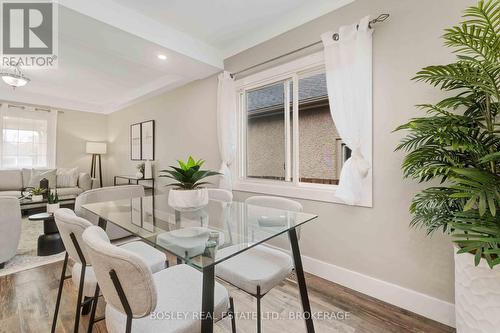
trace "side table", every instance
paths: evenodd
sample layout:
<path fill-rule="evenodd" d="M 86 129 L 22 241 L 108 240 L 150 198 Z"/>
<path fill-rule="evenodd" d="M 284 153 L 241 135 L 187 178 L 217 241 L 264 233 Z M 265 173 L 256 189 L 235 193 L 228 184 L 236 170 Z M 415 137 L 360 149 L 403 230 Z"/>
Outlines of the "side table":
<path fill-rule="evenodd" d="M 31 215 L 27 218 L 31 221 L 43 221 L 44 225 L 44 233 L 39 236 L 37 244 L 37 256 L 47 256 L 59 253 L 65 251 L 65 248 L 60 235 L 56 224 L 53 215 L 48 213 L 40 213 L 38 214 Z"/>

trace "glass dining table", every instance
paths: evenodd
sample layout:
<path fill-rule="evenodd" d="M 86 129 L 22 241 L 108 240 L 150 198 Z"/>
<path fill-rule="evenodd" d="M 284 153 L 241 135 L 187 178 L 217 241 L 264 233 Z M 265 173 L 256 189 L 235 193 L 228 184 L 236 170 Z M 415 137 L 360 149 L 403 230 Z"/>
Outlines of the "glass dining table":
<path fill-rule="evenodd" d="M 177 261 L 190 265 L 203 273 L 201 321 L 201 333 L 213 333 L 215 270 L 216 265 L 229 259 L 237 260 L 238 256 L 251 248 L 287 233 L 290 242 L 294 264 L 303 310 L 303 315 L 308 333 L 314 332 L 314 328 L 299 247 L 297 228 L 317 218 L 317 215 L 252 205 L 237 201 L 227 202 L 210 200 L 207 206 L 194 211 L 181 211 L 169 206 L 167 194 L 129 199 L 86 204 L 82 207 L 99 217 L 99 225 L 104 228 L 109 223 L 119 226 L 148 243 L 177 257 Z M 231 245 L 238 245 L 238 250 L 229 254 L 222 254 L 218 250 Z"/>

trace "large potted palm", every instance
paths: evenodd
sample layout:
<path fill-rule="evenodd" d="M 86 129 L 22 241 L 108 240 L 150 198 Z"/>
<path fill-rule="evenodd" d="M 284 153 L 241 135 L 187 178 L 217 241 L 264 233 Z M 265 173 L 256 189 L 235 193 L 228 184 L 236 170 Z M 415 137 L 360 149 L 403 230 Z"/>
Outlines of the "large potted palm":
<path fill-rule="evenodd" d="M 438 230 L 451 235 L 456 248 L 455 261 L 455 295 L 457 331 L 465 333 L 476 332 L 487 333 L 500 332 L 500 125 L 499 121 L 500 77 L 500 0 L 479 1 L 477 5 L 466 9 L 463 22 L 445 31 L 444 38 L 446 46 L 451 47 L 456 55 L 456 61 L 446 65 L 429 66 L 418 72 L 414 80 L 428 83 L 446 92 L 446 98 L 435 104 L 418 105 L 427 116 L 412 119 L 397 129 L 408 131 L 397 148 L 406 152 L 402 167 L 405 177 L 432 184 L 414 197 L 410 209 L 412 216 L 411 226 L 425 229 L 429 235 Z"/>

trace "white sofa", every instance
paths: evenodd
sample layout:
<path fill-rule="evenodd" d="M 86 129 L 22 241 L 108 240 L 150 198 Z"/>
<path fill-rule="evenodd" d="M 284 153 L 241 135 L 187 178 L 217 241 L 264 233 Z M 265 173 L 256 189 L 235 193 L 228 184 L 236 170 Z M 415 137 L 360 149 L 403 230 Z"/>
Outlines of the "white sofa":
<path fill-rule="evenodd" d="M 21 229 L 21 214 L 19 201 L 17 198 L 4 196 L 5 197 L 0 197 L 0 269 L 4 267 L 5 262 L 11 259 L 16 253 L 20 239 Z"/>
<path fill-rule="evenodd" d="M 20 170 L 0 170 L 0 196 L 7 196 L 20 197 L 22 194 L 22 190 L 28 186 L 31 176 L 31 169 L 24 169 Z M 57 192 L 60 198 L 64 198 L 66 196 L 78 195 L 85 191 L 91 189 L 92 183 L 91 176 L 87 173 L 80 173 L 78 178 L 77 187 L 60 187 L 56 185 Z"/>

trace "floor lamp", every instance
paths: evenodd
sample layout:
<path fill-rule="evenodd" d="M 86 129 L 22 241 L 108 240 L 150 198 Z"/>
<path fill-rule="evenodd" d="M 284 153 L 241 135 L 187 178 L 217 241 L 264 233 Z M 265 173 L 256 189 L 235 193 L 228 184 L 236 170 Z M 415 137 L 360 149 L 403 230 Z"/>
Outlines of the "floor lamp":
<path fill-rule="evenodd" d="M 99 162 L 99 175 L 100 187 L 103 187 L 102 172 L 102 168 L 101 155 L 106 154 L 107 150 L 107 144 L 103 142 L 86 142 L 86 154 L 92 154 L 92 158 L 90 174 L 92 179 L 96 178 L 97 172 L 97 162 Z"/>

